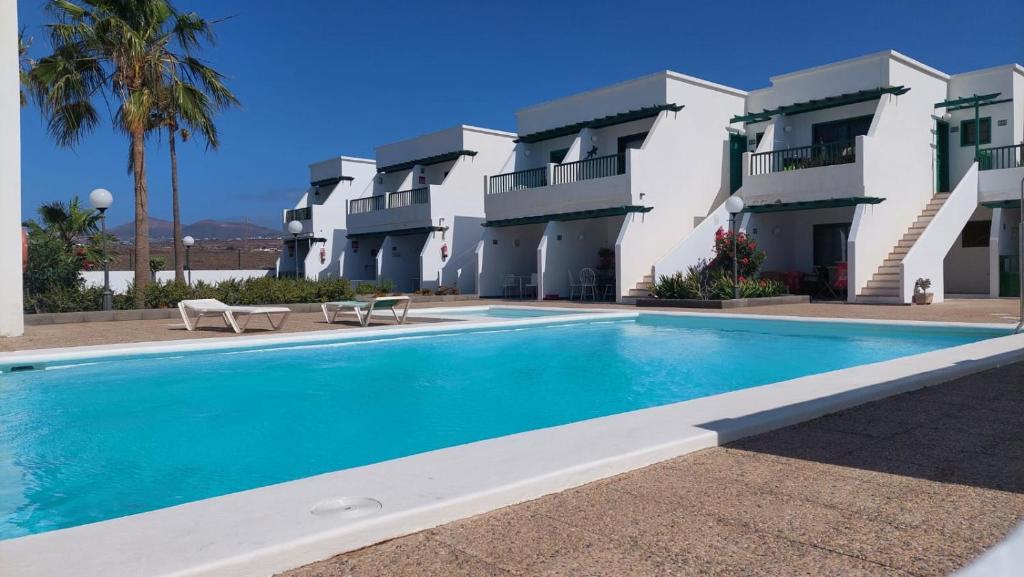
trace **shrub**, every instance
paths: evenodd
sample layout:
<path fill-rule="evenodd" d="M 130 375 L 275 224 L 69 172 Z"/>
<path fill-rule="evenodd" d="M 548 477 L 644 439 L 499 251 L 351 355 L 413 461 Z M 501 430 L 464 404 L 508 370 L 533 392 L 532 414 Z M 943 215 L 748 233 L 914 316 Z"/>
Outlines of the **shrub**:
<path fill-rule="evenodd" d="M 738 268 L 739 276 L 751 278 L 755 277 L 766 257 L 765 252 L 757 248 L 756 242 L 749 238 L 745 233 L 736 232 L 736 251 L 738 259 Z M 712 267 L 717 268 L 731 272 L 733 267 L 733 233 L 720 228 L 716 231 L 714 248 L 715 256 L 711 263 Z"/>
<path fill-rule="evenodd" d="M 662 275 L 653 288 L 652 293 L 656 298 L 673 299 L 724 300 L 733 298 L 733 282 L 731 272 L 709 266 L 706 262 L 688 268 L 686 273 L 680 272 L 668 276 Z M 739 277 L 739 298 L 754 298 L 776 296 L 785 293 L 785 287 L 781 282 L 767 279 Z"/>

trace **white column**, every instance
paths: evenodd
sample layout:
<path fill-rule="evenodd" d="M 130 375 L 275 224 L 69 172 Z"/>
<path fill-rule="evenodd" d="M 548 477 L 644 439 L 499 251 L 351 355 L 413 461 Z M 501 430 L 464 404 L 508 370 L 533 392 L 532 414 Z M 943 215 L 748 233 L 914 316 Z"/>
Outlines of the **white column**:
<path fill-rule="evenodd" d="M 22 267 L 20 153 L 20 107 L 18 61 L 18 34 L 16 0 L 0 0 L 0 271 L 4 272 L 4 278 L 0 282 L 0 336 L 16 336 L 23 333 Z"/>

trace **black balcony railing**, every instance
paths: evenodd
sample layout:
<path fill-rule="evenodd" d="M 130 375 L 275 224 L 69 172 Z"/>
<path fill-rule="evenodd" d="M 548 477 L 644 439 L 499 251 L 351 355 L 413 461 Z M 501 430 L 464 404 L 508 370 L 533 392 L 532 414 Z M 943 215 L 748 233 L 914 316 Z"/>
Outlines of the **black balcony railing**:
<path fill-rule="evenodd" d="M 287 223 L 294 220 L 301 221 L 310 220 L 312 217 L 312 207 L 304 207 L 302 208 L 287 210 L 284 215 L 284 222 Z"/>
<path fill-rule="evenodd" d="M 377 196 L 366 197 L 358 199 L 353 199 L 349 201 L 349 205 L 348 214 L 357 214 L 382 210 L 386 208 L 385 199 L 385 195 L 375 195 Z"/>
<path fill-rule="evenodd" d="M 491 176 L 489 180 L 488 194 L 497 194 L 519 189 L 532 188 L 547 186 L 547 166 Z"/>
<path fill-rule="evenodd" d="M 621 154 L 610 155 L 560 164 L 554 167 L 552 180 L 554 184 L 559 184 L 606 177 L 625 173 L 625 155 Z"/>
<path fill-rule="evenodd" d="M 1024 166 L 1024 143 L 1020 144 L 990 148 L 979 150 L 979 170 L 991 170 L 1015 168 Z"/>
<path fill-rule="evenodd" d="M 429 203 L 429 188 L 418 188 L 404 191 L 393 192 L 388 195 L 388 208 L 393 208 L 404 207 L 419 204 L 425 204 Z"/>
<path fill-rule="evenodd" d="M 856 162 L 856 140 L 846 140 L 752 154 L 750 164 L 750 175 L 757 175 L 852 163 Z"/>

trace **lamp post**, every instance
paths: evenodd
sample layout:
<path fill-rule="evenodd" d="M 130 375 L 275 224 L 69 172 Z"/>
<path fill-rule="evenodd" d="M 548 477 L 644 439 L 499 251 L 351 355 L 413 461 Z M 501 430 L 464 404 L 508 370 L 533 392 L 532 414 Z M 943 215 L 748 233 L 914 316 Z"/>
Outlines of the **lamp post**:
<path fill-rule="evenodd" d="M 185 262 L 185 266 L 188 272 L 188 284 L 191 288 L 192 284 L 191 275 L 190 251 L 195 242 L 194 238 L 190 236 L 186 236 L 182 238 L 182 244 L 184 245 L 186 253 Z"/>
<path fill-rule="evenodd" d="M 106 231 L 106 223 L 105 212 L 112 204 L 113 199 L 111 192 L 105 189 L 99 188 L 90 192 L 89 199 L 91 204 L 100 214 L 102 244 L 104 279 L 104 289 L 102 295 L 102 310 L 107 311 L 112 311 L 112 292 L 110 287 L 109 270 L 109 260 Z"/>
<path fill-rule="evenodd" d="M 728 198 L 725 203 L 726 209 L 730 214 L 730 229 L 732 237 L 733 269 L 733 298 L 738 300 L 739 296 L 738 265 L 737 240 L 736 219 L 738 214 L 743 211 L 745 205 L 743 199 L 738 196 L 733 195 Z"/>
<path fill-rule="evenodd" d="M 293 236 L 294 266 L 295 279 L 298 280 L 299 276 L 299 254 L 297 240 L 298 234 L 302 232 L 303 227 L 301 222 L 297 220 L 291 220 L 287 226 L 288 230 Z"/>

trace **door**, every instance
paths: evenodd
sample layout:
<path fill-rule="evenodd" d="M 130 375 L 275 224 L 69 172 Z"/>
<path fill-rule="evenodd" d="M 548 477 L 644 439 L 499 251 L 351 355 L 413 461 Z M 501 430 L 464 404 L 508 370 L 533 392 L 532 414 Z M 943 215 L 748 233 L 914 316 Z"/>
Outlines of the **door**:
<path fill-rule="evenodd" d="M 1019 270 L 1020 264 L 1018 255 L 999 255 L 999 296 L 1004 297 L 1016 297 L 1020 295 Z"/>
<path fill-rule="evenodd" d="M 646 138 L 649 132 L 643 132 L 620 137 L 617 140 L 617 152 L 618 156 L 617 163 L 617 174 L 625 174 L 625 158 L 626 150 L 631 149 L 641 149 Z"/>
<path fill-rule="evenodd" d="M 852 223 L 836 223 L 832 224 L 813 224 L 813 234 L 812 257 L 814 266 L 832 266 L 838 263 L 847 261 L 847 243 Z"/>
<path fill-rule="evenodd" d="M 730 134 L 729 141 L 730 150 L 729 155 L 730 179 L 730 193 L 735 193 L 742 185 L 742 156 L 746 149 L 746 135 Z"/>
<path fill-rule="evenodd" d="M 937 192 L 949 192 L 949 126 L 947 122 L 938 121 L 936 127 L 936 188 Z"/>

